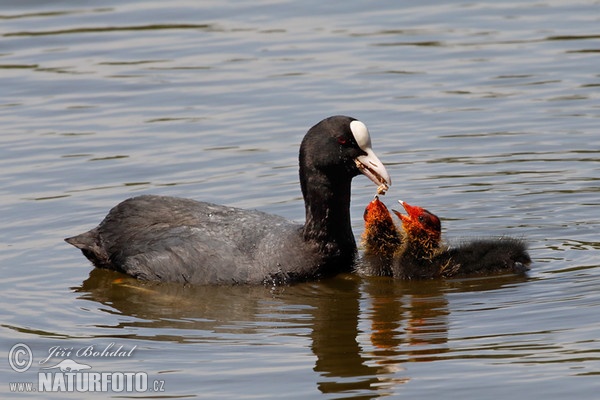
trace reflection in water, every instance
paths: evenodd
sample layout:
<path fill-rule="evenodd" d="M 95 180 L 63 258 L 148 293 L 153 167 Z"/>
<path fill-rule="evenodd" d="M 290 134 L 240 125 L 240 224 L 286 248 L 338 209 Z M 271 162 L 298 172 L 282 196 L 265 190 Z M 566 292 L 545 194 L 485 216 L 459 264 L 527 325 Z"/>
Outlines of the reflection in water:
<path fill-rule="evenodd" d="M 372 349 L 366 357 L 372 359 L 378 367 L 376 372 L 377 384 L 371 386 L 378 389 L 379 394 L 391 393 L 391 389 L 410 380 L 400 372 L 405 370 L 403 364 L 410 362 L 430 362 L 451 357 L 444 354 L 449 352 L 448 339 L 450 306 L 447 293 L 452 292 L 497 290 L 506 285 L 524 281 L 529 278 L 521 275 L 506 275 L 489 278 L 477 278 L 458 280 L 448 280 L 410 281 L 376 277 L 367 279 L 363 288 L 370 301 L 369 310 L 363 311 L 371 321 L 370 343 Z"/>
<path fill-rule="evenodd" d="M 448 301 L 443 290 L 442 282 L 391 282 L 387 280 L 383 282 L 368 282 L 366 289 L 372 300 L 372 329 L 371 340 L 376 349 L 375 354 L 380 358 L 382 363 L 386 363 L 402 361 L 429 361 L 435 359 L 426 355 L 435 356 L 446 351 L 448 323 Z"/>
<path fill-rule="evenodd" d="M 110 336 L 173 342 L 251 342 L 253 337 L 264 338 L 274 334 L 305 336 L 306 329 L 310 330 L 311 349 L 316 358 L 314 369 L 319 375 L 317 386 L 322 393 L 363 393 L 367 399 L 386 395 L 409 379 L 403 373 L 403 364 L 409 362 L 434 361 L 447 352 L 449 304 L 447 293 L 457 291 L 480 291 L 493 290 L 526 277 L 512 276 L 454 281 L 400 281 L 387 278 L 370 278 L 365 280 L 348 275 L 320 282 L 273 288 L 246 286 L 186 286 L 171 284 L 142 282 L 113 271 L 93 269 L 88 279 L 73 290 L 81 294 L 80 298 L 104 304 L 102 308 L 106 312 L 132 317 L 110 328 L 125 328 L 127 334 Z M 133 335 L 131 327 L 151 329 L 147 332 L 156 332 L 155 328 L 169 329 L 170 334 L 144 336 L 144 329 L 136 329 Z M 366 325 L 361 323 L 360 318 L 367 319 Z M 179 335 L 177 329 L 184 330 Z"/>
<path fill-rule="evenodd" d="M 136 371 L 141 366 L 169 378 L 168 396 L 215 398 L 280 398 L 282 392 L 296 398 L 378 397 L 391 393 L 409 398 L 461 398 L 466 388 L 471 398 L 597 398 L 599 375 L 600 248 L 598 210 L 600 195 L 598 0 L 569 1 L 379 2 L 377 8 L 366 2 L 236 2 L 123 0 L 104 2 L 102 8 L 89 1 L 4 0 L 1 7 L 0 114 L 4 134 L 0 135 L 2 309 L 1 346 L 4 352 L 19 339 L 43 352 L 55 344 L 78 346 L 115 342 L 140 347 L 139 355 L 118 365 L 123 371 Z M 368 120 L 377 148 L 395 183 L 388 197 L 423 201 L 444 216 L 456 240 L 491 235 L 521 235 L 529 241 L 535 262 L 528 282 L 503 278 L 415 283 L 370 279 L 349 282 L 339 279 L 272 290 L 262 288 L 191 288 L 149 285 L 97 270 L 84 283 L 82 260 L 61 239 L 96 222 L 109 205 L 141 193 L 173 195 L 262 210 L 301 221 L 304 215 L 298 188 L 297 147 L 307 123 L 335 113 L 349 114 Z M 363 228 L 362 213 L 373 192 L 370 184 L 360 179 L 353 190 L 352 214 L 356 237 Z"/>
<path fill-rule="evenodd" d="M 112 328 L 127 328 L 136 327 L 182 329 L 186 330 L 185 337 L 176 338 L 152 335 L 148 337 L 136 333 L 136 338 L 155 340 L 172 340 L 180 342 L 216 339 L 212 333 L 256 333 L 252 323 L 266 320 L 261 316 L 267 304 L 277 299 L 278 289 L 270 290 L 263 287 L 249 286 L 186 286 L 178 284 L 143 282 L 117 272 L 95 268 L 90 273 L 89 278 L 73 290 L 82 294 L 79 298 L 102 303 L 110 308 L 104 311 L 135 317 L 137 319 L 124 321 Z M 199 330 L 199 335 L 190 335 L 188 330 Z"/>
<path fill-rule="evenodd" d="M 359 333 L 358 326 L 358 320 L 360 309 L 360 281 L 354 277 L 338 277 L 340 278 L 321 283 L 319 296 L 315 296 L 312 337 L 312 351 L 318 357 L 314 369 L 322 377 L 316 381 L 319 389 L 322 393 L 341 393 L 370 390 L 377 381 L 377 368 L 368 366 L 365 357 L 357 339 Z"/>

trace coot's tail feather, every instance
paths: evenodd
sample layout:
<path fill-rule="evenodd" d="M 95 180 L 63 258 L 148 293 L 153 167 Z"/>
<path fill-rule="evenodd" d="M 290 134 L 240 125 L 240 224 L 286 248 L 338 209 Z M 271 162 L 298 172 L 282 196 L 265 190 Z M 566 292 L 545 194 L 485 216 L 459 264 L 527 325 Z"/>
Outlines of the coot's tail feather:
<path fill-rule="evenodd" d="M 82 234 L 63 239 L 68 243 L 81 250 L 84 255 L 87 258 L 98 267 L 113 269 L 110 262 L 109 257 L 105 249 L 98 242 L 98 236 L 95 228 Z"/>
<path fill-rule="evenodd" d="M 90 248 L 95 244 L 95 240 L 90 233 L 91 232 L 87 232 L 82 234 L 67 238 L 63 239 L 68 243 L 82 250 Z"/>

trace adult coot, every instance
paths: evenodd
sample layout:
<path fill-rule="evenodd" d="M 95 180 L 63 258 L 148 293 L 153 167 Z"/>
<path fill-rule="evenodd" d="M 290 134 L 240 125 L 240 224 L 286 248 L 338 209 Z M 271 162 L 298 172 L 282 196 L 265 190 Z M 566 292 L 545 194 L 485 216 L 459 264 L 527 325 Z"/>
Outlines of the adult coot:
<path fill-rule="evenodd" d="M 437 216 L 425 209 L 400 201 L 407 213 L 406 216 L 395 210 L 392 211 L 402 220 L 402 232 L 390 220 L 390 215 L 385 205 L 376 197 L 365 209 L 365 233 L 363 233 L 363 242 L 365 246 L 365 259 L 358 271 L 370 275 L 387 275 L 403 279 L 421 279 L 489 274 L 503 272 L 524 273 L 531 262 L 526 245 L 522 240 L 508 237 L 479 239 L 449 247 L 441 242 L 441 222 Z"/>
<path fill-rule="evenodd" d="M 181 198 L 147 195 L 127 199 L 113 208 L 96 228 L 65 240 L 82 251 L 84 255 L 98 267 L 120 271 L 140 279 L 198 284 L 280 284 L 316 279 L 352 270 L 357 250 L 351 226 L 349 210 L 352 178 L 362 172 L 385 191 L 391 181 L 386 169 L 371 148 L 370 135 L 364 123 L 348 116 L 333 116 L 323 120 L 309 130 L 301 143 L 299 157 L 299 171 L 301 188 L 304 199 L 306 217 L 304 225 L 293 223 L 281 217 L 257 211 L 246 210 Z"/>

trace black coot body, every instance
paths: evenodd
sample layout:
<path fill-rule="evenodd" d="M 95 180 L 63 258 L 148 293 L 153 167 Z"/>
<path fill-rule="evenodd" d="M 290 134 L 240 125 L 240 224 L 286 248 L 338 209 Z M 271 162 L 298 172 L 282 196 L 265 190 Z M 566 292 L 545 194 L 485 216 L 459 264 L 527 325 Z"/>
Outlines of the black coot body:
<path fill-rule="evenodd" d="M 144 280 L 178 282 L 196 284 L 279 284 L 316 279 L 352 270 L 357 251 L 350 220 L 350 188 L 352 178 L 361 173 L 385 188 L 391 183 L 388 173 L 371 148 L 371 141 L 367 128 L 362 122 L 346 116 L 334 116 L 322 120 L 308 131 L 301 143 L 299 161 L 300 182 L 305 203 L 306 219 L 304 225 L 291 222 L 281 217 L 257 211 L 246 210 L 181 198 L 147 195 L 128 199 L 114 207 L 97 227 L 85 233 L 64 240 L 82 250 L 83 254 L 98 267 L 116 270 Z"/>

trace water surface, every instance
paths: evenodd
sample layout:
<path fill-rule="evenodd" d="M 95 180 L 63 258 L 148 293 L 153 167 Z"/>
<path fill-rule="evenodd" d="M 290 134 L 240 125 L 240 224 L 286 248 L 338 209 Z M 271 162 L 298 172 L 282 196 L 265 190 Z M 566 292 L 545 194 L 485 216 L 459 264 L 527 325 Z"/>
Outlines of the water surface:
<path fill-rule="evenodd" d="M 26 343 L 34 353 L 33 367 L 21 375 L 0 361 L 2 398 L 64 398 L 65 393 L 13 393 L 8 383 L 33 381 L 51 347 L 73 348 L 117 346 L 135 350 L 131 358 L 73 358 L 97 371 L 145 371 L 151 379 L 164 381 L 164 392 L 140 394 L 180 398 L 345 398 L 410 397 L 547 399 L 594 398 L 599 389 L 600 285 L 600 183 L 599 90 L 600 12 L 598 1 L 485 2 L 384 2 L 357 4 L 342 2 L 199 2 L 182 0 L 81 2 L 5 1 L 0 8 L 0 265 L 2 269 L 0 346 L 5 356 L 16 342 Z M 398 198 L 423 206 L 441 216 L 448 242 L 476 237 L 510 235 L 527 239 L 534 262 L 528 278 L 509 276 L 440 282 L 403 282 L 342 276 L 325 281 L 280 288 L 246 287 L 187 287 L 141 283 L 112 272 L 93 270 L 82 255 L 61 239 L 95 226 L 112 206 L 128 197 L 145 193 L 180 196 L 271 212 L 302 222 L 304 212 L 297 176 L 297 153 L 300 139 L 311 125 L 334 113 L 354 116 L 369 125 L 375 149 L 395 181 L 384 201 L 391 207 Z M 362 232 L 362 212 L 376 189 L 365 177 L 356 177 L 353 187 L 352 220 L 356 237 Z M 140 393 L 104 393 L 101 397 L 139 397 Z"/>

